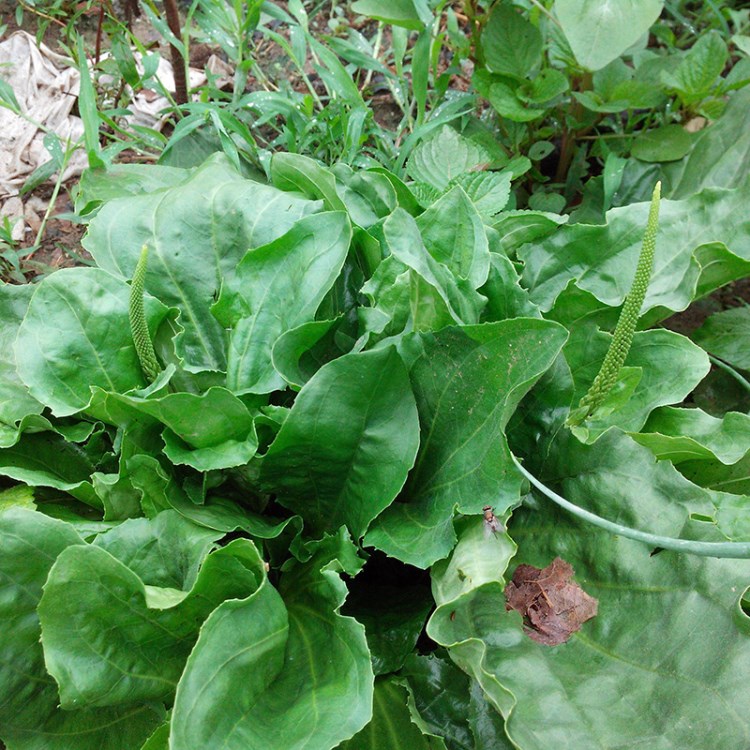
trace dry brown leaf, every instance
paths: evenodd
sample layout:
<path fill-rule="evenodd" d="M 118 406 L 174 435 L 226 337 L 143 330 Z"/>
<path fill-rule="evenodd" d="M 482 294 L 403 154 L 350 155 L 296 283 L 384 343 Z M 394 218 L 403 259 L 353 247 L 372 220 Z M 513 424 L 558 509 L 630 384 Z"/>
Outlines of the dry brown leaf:
<path fill-rule="evenodd" d="M 598 602 L 571 580 L 574 573 L 571 564 L 557 557 L 544 570 L 525 564 L 517 566 L 511 581 L 505 587 L 506 609 L 518 611 L 523 617 L 527 634 L 535 641 L 550 646 L 562 644 L 588 620 L 597 614 Z"/>

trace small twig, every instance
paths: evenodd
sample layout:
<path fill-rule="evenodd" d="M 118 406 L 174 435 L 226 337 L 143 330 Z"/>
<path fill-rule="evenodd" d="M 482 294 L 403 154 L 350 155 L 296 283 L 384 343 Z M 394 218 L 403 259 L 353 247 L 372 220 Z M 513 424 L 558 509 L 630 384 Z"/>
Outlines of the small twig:
<path fill-rule="evenodd" d="M 26 11 L 28 11 L 33 14 L 46 19 L 54 23 L 63 28 L 66 27 L 65 23 L 33 7 L 28 5 L 21 0 L 18 0 L 18 5 Z"/>

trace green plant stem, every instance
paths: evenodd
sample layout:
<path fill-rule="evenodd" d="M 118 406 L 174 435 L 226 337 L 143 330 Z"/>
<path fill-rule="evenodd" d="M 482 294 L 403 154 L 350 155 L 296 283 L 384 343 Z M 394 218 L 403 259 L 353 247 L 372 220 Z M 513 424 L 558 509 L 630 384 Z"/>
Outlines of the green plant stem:
<path fill-rule="evenodd" d="M 732 367 L 726 363 L 714 356 L 709 354 L 709 360 L 715 365 L 726 372 L 738 382 L 748 391 L 750 392 L 750 382 Z"/>
<path fill-rule="evenodd" d="M 601 517 L 572 503 L 550 489 L 524 468 L 515 456 L 511 452 L 511 457 L 517 469 L 528 481 L 548 498 L 580 519 L 611 533 L 667 550 L 710 557 L 740 559 L 750 559 L 750 543 L 740 542 L 705 542 L 660 536 L 617 524 Z"/>
<path fill-rule="evenodd" d="M 47 224 L 61 188 L 63 180 L 63 175 L 73 151 L 70 146 L 70 140 L 68 140 L 65 151 L 63 160 L 60 166 L 57 178 L 43 218 L 41 222 L 33 245 L 34 251 L 39 248 L 41 242 L 45 232 Z"/>
<path fill-rule="evenodd" d="M 531 0 L 532 5 L 534 5 L 556 25 L 561 29 L 561 25 L 559 21 L 550 10 L 549 10 L 538 0 Z"/>

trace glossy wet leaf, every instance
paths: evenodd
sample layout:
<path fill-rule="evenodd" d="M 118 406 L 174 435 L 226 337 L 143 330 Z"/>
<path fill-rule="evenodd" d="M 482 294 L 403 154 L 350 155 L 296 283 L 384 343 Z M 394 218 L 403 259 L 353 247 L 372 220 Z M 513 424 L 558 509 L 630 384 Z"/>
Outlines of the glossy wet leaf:
<path fill-rule="evenodd" d="M 222 290 L 221 296 L 212 311 L 225 327 L 231 327 L 227 366 L 227 385 L 235 393 L 267 393 L 282 387 L 283 380 L 273 367 L 271 357 L 272 346 L 283 333 L 313 319 L 316 310 L 341 271 L 349 246 L 351 231 L 346 213 L 335 212 L 319 214 L 303 219 L 282 237 L 270 244 L 250 251 L 238 265 L 235 276 Z"/>
<path fill-rule="evenodd" d="M 262 463 L 261 480 L 268 491 L 276 493 L 278 502 L 301 515 L 312 529 L 333 531 L 344 523 L 356 538 L 361 536 L 375 517 L 390 504 L 402 487 L 413 464 L 419 441 L 417 413 L 405 366 L 393 347 L 347 355 L 325 365 L 303 388 Z"/>
<path fill-rule="evenodd" d="M 337 613 L 347 592 L 336 571 L 347 565 L 351 543 L 339 536 L 325 540 L 307 563 L 290 566 L 282 577 L 278 593 L 265 579 L 256 592 L 246 599 L 225 602 L 214 611 L 205 624 L 180 681 L 172 721 L 171 747 L 175 750 L 192 750 L 197 742 L 206 747 L 218 745 L 233 750 L 304 747 L 327 749 L 354 735 L 371 719 L 373 676 L 362 625 Z"/>
<path fill-rule="evenodd" d="M 595 0 L 555 0 L 554 11 L 579 64 L 590 70 L 598 70 L 616 58 L 638 40 L 658 18 L 663 5 L 662 0 L 609 0 L 605 4 Z"/>
<path fill-rule="evenodd" d="M 226 370 L 226 346 L 224 330 L 208 310 L 221 288 L 222 279 L 231 278 L 235 268 L 249 248 L 265 245 L 281 236 L 299 219 L 319 209 L 322 204 L 240 177 L 224 155 L 214 155 L 182 184 L 164 191 L 113 200 L 104 205 L 91 224 L 84 244 L 100 267 L 129 280 L 143 245 L 148 243 L 150 250 L 145 286 L 147 291 L 163 302 L 180 310 L 180 324 L 185 330 L 177 339 L 177 350 L 189 370 Z"/>
<path fill-rule="evenodd" d="M 685 309 L 697 294 L 696 288 L 701 287 L 701 295 L 742 274 L 750 256 L 750 249 L 741 208 L 750 194 L 750 188 L 731 191 L 709 190 L 681 201 L 662 201 L 654 267 L 642 313 L 659 307 L 675 311 Z M 620 305 L 625 298 L 635 271 L 636 261 L 646 224 L 647 204 L 638 203 L 606 212 L 607 224 L 600 226 L 579 224 L 564 226 L 547 239 L 521 248 L 519 254 L 525 262 L 523 281 L 530 288 L 532 300 L 547 311 L 571 280 L 606 305 Z"/>
<path fill-rule="evenodd" d="M 729 412 L 720 420 L 697 408 L 688 409 L 671 407 L 663 407 L 653 412 L 640 432 L 632 435 L 633 439 L 647 447 L 660 459 L 667 459 L 676 464 L 691 460 L 715 460 L 727 465 L 736 464 L 750 449 L 750 416 L 736 412 Z"/>
<path fill-rule="evenodd" d="M 515 561 L 542 567 L 557 555 L 565 557 L 576 570 L 576 580 L 599 601 L 599 613 L 565 644 L 551 650 L 524 636 L 519 615 L 504 612 L 503 583 L 483 583 L 440 607 L 428 627 L 431 637 L 448 647 L 453 658 L 480 682 L 488 696 L 506 717 L 507 735 L 522 748 L 546 748 L 551 743 L 593 748 L 608 744 L 648 742 L 653 748 L 685 747 L 697 749 L 715 743 L 740 750 L 750 735 L 745 708 L 747 697 L 737 684 L 750 659 L 747 620 L 736 607 L 748 575 L 747 564 L 661 552 L 652 556 L 649 547 L 580 525 L 560 510 L 538 505 L 515 514 L 509 530 L 520 547 Z M 621 438 L 604 450 L 599 446 L 586 460 L 571 462 L 573 451 L 557 457 L 564 495 L 606 516 L 617 509 L 618 519 L 675 534 L 687 520 L 686 508 L 690 507 L 688 484 L 679 492 L 674 468 L 636 459 L 642 449 L 625 451 L 627 438 Z M 612 465 L 612 474 L 603 466 L 602 460 Z M 629 695 L 627 706 L 620 698 Z M 579 670 L 586 663 L 585 677 Z"/>
<path fill-rule="evenodd" d="M 11 750 L 96 750 L 114 750 L 139 746 L 162 720 L 163 712 L 157 704 L 108 709 L 65 711 L 60 709 L 57 685 L 45 668 L 39 621 L 36 611 L 47 575 L 57 556 L 70 546 L 83 546 L 83 540 L 70 525 L 31 510 L 13 509 L 0 515 L 1 554 L 3 577 L 0 610 L 8 629 L 0 647 L 0 737 Z"/>
<path fill-rule="evenodd" d="M 400 502 L 389 508 L 370 530 L 365 541 L 392 556 L 419 567 L 425 567 L 448 554 L 456 541 L 451 519 L 456 505 L 464 512 L 479 513 L 484 505 L 495 505 L 495 512 L 501 514 L 518 501 L 519 484 L 514 470 L 510 466 L 503 430 L 519 401 L 554 360 L 567 337 L 565 331 L 554 323 L 530 319 L 515 320 L 458 328 L 450 328 L 435 334 L 414 335 L 403 343 L 411 361 L 410 376 L 417 401 L 422 437 L 419 455 Z"/>
<path fill-rule="evenodd" d="M 129 287 L 124 281 L 104 271 L 93 268 L 64 269 L 46 278 L 35 291 L 19 331 L 15 350 L 19 374 L 31 393 L 57 416 L 66 416 L 85 409 L 91 398 L 90 386 L 94 385 L 117 392 L 144 387 L 146 383 L 134 346 L 128 318 Z M 146 314 L 152 336 L 168 310 L 155 299 L 146 298 Z M 55 327 L 49 325 L 50 319 L 55 321 Z"/>
<path fill-rule="evenodd" d="M 46 665 L 60 687 L 61 705 L 68 709 L 83 706 L 112 706 L 171 697 L 202 622 L 223 600 L 244 597 L 257 587 L 261 565 L 254 547 L 247 540 L 237 540 L 207 556 L 206 542 L 221 535 L 194 526 L 172 511 L 151 520 L 133 519 L 111 532 L 116 539 L 74 549 L 61 554 L 50 572 L 39 608 Z M 167 551 L 174 559 L 171 571 L 160 571 L 160 556 L 152 555 L 157 565 L 144 558 L 162 537 L 166 537 L 161 555 Z M 176 570 L 175 561 L 184 557 L 186 570 Z M 200 556 L 191 560 L 191 552 Z"/>

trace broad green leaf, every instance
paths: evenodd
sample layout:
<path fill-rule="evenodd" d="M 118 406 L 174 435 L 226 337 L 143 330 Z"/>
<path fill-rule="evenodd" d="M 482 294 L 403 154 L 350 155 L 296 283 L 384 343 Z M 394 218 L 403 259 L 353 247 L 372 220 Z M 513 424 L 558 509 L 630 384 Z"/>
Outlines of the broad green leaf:
<path fill-rule="evenodd" d="M 581 439 L 591 443 L 613 426 L 629 431 L 635 432 L 641 429 L 652 410 L 660 406 L 682 402 L 709 372 L 710 364 L 704 352 L 685 337 L 668 330 L 650 330 L 636 333 L 623 370 L 634 368 L 640 370 L 629 388 L 626 381 L 622 399 L 606 408 L 606 403 L 597 411 L 575 432 Z M 580 399 L 588 390 L 600 368 L 612 337 L 597 331 L 592 325 L 574 328 L 563 351 L 575 381 L 575 391 L 570 405 L 576 407 Z"/>
<path fill-rule="evenodd" d="M 120 392 L 143 387 L 146 383 L 134 346 L 128 317 L 129 287 L 121 280 L 104 271 L 93 268 L 62 269 L 46 277 L 36 289 L 18 333 L 15 349 L 19 374 L 31 393 L 57 416 L 67 416 L 85 409 L 91 398 L 90 387 L 95 385 L 108 390 Z M 146 315 L 152 336 L 167 313 L 166 307 L 150 297 L 146 299 Z"/>
<path fill-rule="evenodd" d="M 681 63 L 672 73 L 662 73 L 662 79 L 667 85 L 676 90 L 685 104 L 693 104 L 703 99 L 721 74 L 726 64 L 728 53 L 726 45 L 719 32 L 714 29 L 701 35 L 691 49 L 686 52 Z"/>
<path fill-rule="evenodd" d="M 440 263 L 448 267 L 457 278 L 468 280 L 473 288 L 477 289 L 485 283 L 489 272 L 490 256 L 485 228 L 480 215 L 472 202 L 462 188 L 458 186 L 450 190 L 420 216 L 415 220 L 424 244 L 431 256 Z M 387 223 L 385 229 L 388 238 Z"/>
<path fill-rule="evenodd" d="M 317 320 L 307 322 L 282 334 L 273 346 L 272 357 L 274 368 L 291 387 L 298 390 L 307 382 L 322 365 L 344 352 L 330 344 L 331 333 L 335 335 L 337 320 Z"/>
<path fill-rule="evenodd" d="M 415 217 L 421 213 L 421 208 L 414 195 L 410 187 L 406 185 L 404 181 L 392 172 L 382 167 L 373 167 L 370 172 L 383 175 L 391 184 L 396 194 L 398 205 L 406 210 Z"/>
<path fill-rule="evenodd" d="M 249 595 L 257 586 L 264 568 L 251 541 L 237 540 L 205 557 L 206 541 L 220 535 L 192 525 L 173 512 L 165 512 L 152 521 L 134 518 L 114 530 L 117 539 L 94 546 L 78 546 L 61 554 L 50 572 L 39 607 L 46 666 L 58 683 L 62 708 L 113 706 L 171 697 L 202 623 L 220 602 Z M 180 571 L 175 558 L 166 566 L 159 558 L 166 553 L 188 563 L 188 569 Z M 158 545 L 162 535 L 167 537 L 160 554 L 148 548 Z M 189 559 L 197 550 L 205 559 Z"/>
<path fill-rule="evenodd" d="M 94 462 L 78 445 L 65 439 L 60 435 L 50 432 L 24 433 L 15 445 L 0 450 L 0 474 L 35 487 L 50 487 L 66 492 L 94 508 L 101 508 L 101 502 L 94 491 L 90 478 L 96 467 Z"/>
<path fill-rule="evenodd" d="M 229 390 L 219 387 L 213 387 L 201 395 L 183 392 L 171 393 L 155 398 L 144 398 L 113 393 L 94 392 L 94 403 L 100 415 L 106 409 L 107 415 L 115 414 L 116 423 L 149 417 L 167 426 L 162 435 L 165 444 L 164 451 L 174 464 L 187 464 L 200 471 L 208 471 L 246 464 L 254 455 L 258 446 L 253 416 L 243 402 Z M 114 413 L 118 406 L 122 407 L 121 413 Z"/>
<path fill-rule="evenodd" d="M 427 656 L 411 655 L 400 674 L 406 679 L 419 719 L 425 725 L 423 729 L 443 738 L 448 750 L 478 750 L 483 747 L 495 750 L 510 750 L 511 746 L 504 732 L 504 719 L 488 702 L 478 683 L 467 676 L 440 650 Z"/>
<path fill-rule="evenodd" d="M 223 747 L 229 750 L 260 750 L 264 748 L 326 750 L 357 733 L 371 718 L 373 679 L 363 626 L 337 613 L 347 591 L 337 572 L 344 566 L 351 573 L 356 572 L 344 561 L 354 554 L 352 543 L 339 536 L 325 540 L 309 561 L 288 566 L 282 576 L 278 593 L 265 579 L 256 592 L 245 600 L 224 602 L 212 614 L 203 627 L 179 684 L 172 721 L 171 750 L 194 750 L 196 744 L 202 747 Z"/>
<path fill-rule="evenodd" d="M 436 562 L 431 571 L 433 596 L 437 605 L 442 606 L 460 599 L 464 594 L 487 583 L 502 581 L 506 568 L 517 550 L 516 545 L 505 530 L 495 531 L 488 528 L 483 516 L 463 517 L 457 524 L 457 543 L 449 558 Z"/>
<path fill-rule="evenodd" d="M 407 173 L 414 180 L 425 183 L 438 190 L 445 190 L 453 179 L 466 172 L 491 161 L 490 155 L 482 146 L 463 136 L 450 126 L 444 125 L 432 135 L 421 141 L 412 153 L 407 164 Z"/>
<path fill-rule="evenodd" d="M 493 226 L 499 236 L 497 245 L 493 244 L 492 251 L 497 252 L 502 252 L 511 257 L 515 257 L 515 251 L 524 244 L 543 239 L 551 235 L 561 226 L 567 223 L 569 216 L 562 216 L 541 211 L 520 210 L 504 212 L 498 217 Z"/>
<path fill-rule="evenodd" d="M 416 408 L 404 365 L 395 349 L 389 348 L 345 355 L 325 365 L 301 390 L 288 416 L 263 460 L 261 468 L 261 481 L 266 490 L 276 494 L 278 503 L 301 515 L 312 531 L 335 530 L 345 523 L 355 538 L 361 537 L 373 519 L 391 503 L 401 489 L 413 464 L 419 442 L 419 429 Z"/>
<path fill-rule="evenodd" d="M 356 171 L 344 163 L 340 163 L 331 168 L 337 182 L 336 189 L 353 223 L 361 227 L 368 228 L 391 213 L 398 204 L 397 193 L 391 181 L 387 176 L 370 170 L 366 171 Z"/>
<path fill-rule="evenodd" d="M 394 679 L 378 679 L 375 683 L 373 698 L 373 716 L 369 723 L 352 738 L 338 746 L 338 750 L 381 750 L 386 747 L 390 750 L 436 750 L 446 747 L 434 737 L 426 736 L 413 722 L 409 711 L 407 690 Z"/>
<path fill-rule="evenodd" d="M 430 637 L 449 648 L 452 658 L 479 681 L 492 703 L 506 716 L 506 732 L 515 745 L 533 750 L 552 746 L 590 748 L 643 743 L 656 750 L 714 747 L 742 750 L 750 737 L 747 715 L 750 699 L 742 687 L 742 677 L 750 665 L 750 627 L 736 604 L 747 583 L 748 564 L 661 552 L 657 555 L 641 543 L 615 537 L 584 524 L 546 505 L 516 513 L 509 531 L 520 547 L 511 567 L 521 562 L 544 568 L 558 554 L 573 565 L 576 581 L 599 602 L 598 614 L 565 644 L 552 648 L 534 642 L 524 634 L 518 613 L 505 613 L 504 582 L 486 583 L 439 608 L 429 624 Z M 623 436 L 610 435 L 582 454 L 578 449 L 557 455 L 555 473 L 563 478 L 564 495 L 602 514 L 670 534 L 680 531 L 691 503 L 688 483 L 679 490 L 674 468 L 657 462 Z"/>
<path fill-rule="evenodd" d="M 362 288 L 362 292 L 370 301 L 370 306 L 362 306 L 357 311 L 361 327 L 371 341 L 376 337 L 392 336 L 403 332 L 409 323 L 411 315 L 411 302 L 410 295 L 411 281 L 409 268 L 392 256 L 388 256 L 380 264 L 371 278 Z"/>
<path fill-rule="evenodd" d="M 353 12 L 368 16 L 393 25 L 415 30 L 420 30 L 425 26 L 424 11 L 420 12 L 421 3 L 417 0 L 356 0 L 351 7 Z"/>
<path fill-rule="evenodd" d="M 223 279 L 232 279 L 236 266 L 250 248 L 268 244 L 288 231 L 297 220 L 318 210 L 322 204 L 240 177 L 224 155 L 213 156 L 183 184 L 153 195 L 141 195 L 113 200 L 104 205 L 90 225 L 84 244 L 100 267 L 127 279 L 131 278 L 143 244 L 150 247 L 145 289 L 163 302 L 180 310 L 180 323 L 184 330 L 176 340 L 177 354 L 185 358 L 185 366 L 189 371 L 226 370 L 226 341 L 224 329 L 208 310 L 219 292 Z"/>
<path fill-rule="evenodd" d="M 679 465 L 680 472 L 689 480 L 700 486 L 723 493 L 750 496 L 750 455 L 746 454 L 742 459 L 728 466 L 720 460 L 688 460 Z M 743 504 L 747 513 L 747 500 Z"/>
<path fill-rule="evenodd" d="M 48 572 L 58 555 L 71 546 L 83 546 L 83 541 L 71 525 L 25 509 L 12 509 L 0 515 L 0 568 L 3 572 L 0 587 L 0 615 L 7 628 L 0 646 L 0 738 L 10 750 L 119 750 L 140 746 L 162 719 L 163 711 L 156 704 L 110 709 L 60 711 L 57 686 L 45 669 L 37 607 Z"/>
<path fill-rule="evenodd" d="M 319 213 L 302 219 L 284 235 L 270 244 L 250 251 L 238 265 L 234 277 L 226 283 L 212 312 L 224 326 L 231 328 L 227 366 L 227 385 L 235 393 L 265 393 L 282 388 L 285 382 L 273 367 L 271 355 L 273 345 L 283 333 L 313 319 L 315 312 L 338 275 L 345 261 L 351 239 L 351 226 L 344 212 Z"/>
<path fill-rule="evenodd" d="M 617 58 L 637 41 L 657 19 L 663 6 L 663 0 L 609 0 L 603 3 L 596 0 L 555 0 L 554 10 L 578 63 L 589 70 L 598 70 Z"/>
<path fill-rule="evenodd" d="M 569 87 L 568 80 L 563 73 L 553 68 L 548 68 L 543 70 L 529 82 L 524 83 L 516 90 L 516 94 L 520 100 L 532 105 L 544 104 L 567 91 Z"/>
<path fill-rule="evenodd" d="M 141 750 L 169 750 L 169 723 L 164 723 L 152 734 L 140 749 Z"/>
<path fill-rule="evenodd" d="M 167 511 L 151 519 L 140 518 L 128 520 L 108 532 L 97 537 L 93 545 L 104 550 L 142 579 L 146 585 L 187 591 L 194 587 L 201 568 L 210 552 L 215 548 L 224 532 L 199 526 L 189 522 L 173 511 Z"/>
<path fill-rule="evenodd" d="M 41 413 L 43 406 L 30 393 L 17 373 L 16 357 L 13 345 L 22 321 L 27 311 L 34 288 L 31 284 L 19 285 L 4 284 L 0 289 L 0 318 L 3 322 L 0 331 L 0 424 L 1 434 L 5 432 L 5 426 L 14 427 L 19 420 L 28 415 Z M 16 430 L 8 430 L 11 441 Z"/>
<path fill-rule="evenodd" d="M 483 322 L 494 322 L 507 319 L 529 317 L 541 317 L 538 307 L 530 301 L 528 292 L 520 286 L 520 279 L 513 263 L 503 254 L 491 252 L 490 270 L 487 282 L 480 290 L 481 294 L 487 298 L 487 305 L 483 311 Z"/>
<path fill-rule="evenodd" d="M 668 125 L 652 130 L 643 132 L 634 140 L 632 148 L 632 155 L 642 161 L 651 162 L 667 162 L 679 160 L 690 151 L 692 143 L 690 135 L 681 125 Z"/>
<path fill-rule="evenodd" d="M 536 108 L 530 106 L 519 98 L 516 88 L 505 82 L 495 82 L 490 85 L 488 98 L 493 108 L 503 117 L 517 123 L 529 122 L 543 116 L 546 111 L 542 108 Z"/>
<path fill-rule="evenodd" d="M 506 75 L 521 79 L 528 75 L 541 61 L 543 41 L 540 31 L 512 6 L 504 3 L 499 3 L 494 6 L 482 31 L 481 38 L 482 50 L 487 67 L 493 73 Z"/>
<path fill-rule="evenodd" d="M 684 200 L 676 201 L 662 200 L 654 268 L 641 314 L 658 307 L 653 316 L 664 317 L 661 308 L 674 311 L 685 309 L 698 293 L 703 294 L 743 273 L 750 256 L 750 242 L 743 227 L 742 208 L 750 197 L 750 186 L 744 189 L 727 190 L 710 189 Z M 600 226 L 578 224 L 565 226 L 543 241 L 524 246 L 519 252 L 525 263 L 523 279 L 534 301 L 546 312 L 572 279 L 580 289 L 590 292 L 605 305 L 618 306 L 623 302 L 631 284 L 646 223 L 647 204 L 640 203 L 607 211 L 607 224 Z M 701 276 L 705 273 L 711 273 L 711 284 L 703 284 Z"/>
<path fill-rule="evenodd" d="M 750 166 L 750 86 L 730 96 L 725 114 L 718 120 L 695 134 L 692 149 L 682 160 L 659 167 L 630 160 L 626 168 L 622 184 L 616 196 L 616 203 L 620 205 L 648 200 L 655 181 L 660 178 L 663 184 L 662 195 L 675 199 L 686 198 L 708 187 L 738 188 L 745 184 Z"/>
<path fill-rule="evenodd" d="M 264 733 L 273 731 L 270 724 L 281 712 L 284 700 L 292 696 L 279 695 L 273 688 L 273 682 L 283 668 L 289 633 L 288 615 L 277 592 L 265 577 L 255 592 L 245 599 L 226 601 L 214 610 L 202 627 L 198 641 L 189 658 L 178 686 L 171 724 L 170 747 L 174 750 L 192 750 L 197 743 L 204 747 L 221 746 L 230 749 L 262 747 L 260 740 Z M 265 715 L 262 722 L 251 720 L 264 693 L 277 699 L 281 703 Z M 282 737 L 275 733 L 275 745 L 280 745 Z"/>
<path fill-rule="evenodd" d="M 158 191 L 174 187 L 186 181 L 190 176 L 190 170 L 151 164 L 108 164 L 105 170 L 84 170 L 79 182 L 75 206 L 78 213 L 85 213 L 99 204 L 117 198 L 127 197 L 133 195 L 152 194 Z"/>
<path fill-rule="evenodd" d="M 410 279 L 412 325 L 418 330 L 439 328 L 448 323 L 445 312 L 454 323 L 468 324 L 477 322 L 485 300 L 474 291 L 475 287 L 470 279 L 461 279 L 451 268 L 440 261 L 441 256 L 457 269 L 463 266 L 467 274 L 474 274 L 477 278 L 485 274 L 484 267 L 489 259 L 489 254 L 482 241 L 484 231 L 481 221 L 473 227 L 475 233 L 473 246 L 462 254 L 458 239 L 454 241 L 451 230 L 441 232 L 435 227 L 428 229 L 428 237 L 433 240 L 432 249 L 426 248 L 417 222 L 402 209 L 396 209 L 383 224 L 383 233 L 386 247 L 394 258 L 411 270 Z M 440 256 L 436 259 L 433 252 Z M 458 257 L 452 255 L 458 251 Z"/>
<path fill-rule="evenodd" d="M 287 528 L 294 534 L 299 531 L 301 524 L 300 518 L 296 516 L 284 519 L 280 519 L 258 514 L 239 504 L 221 496 L 211 497 L 201 504 L 190 501 L 185 495 L 177 496 L 175 492 L 169 499 L 169 504 L 184 517 L 198 525 L 228 533 L 240 530 L 259 540 L 272 539 L 281 535 Z"/>
<path fill-rule="evenodd" d="M 0 491 L 0 513 L 11 508 L 25 508 L 35 510 L 37 505 L 34 501 L 34 488 L 26 485 L 19 485 Z"/>
<path fill-rule="evenodd" d="M 653 412 L 639 433 L 630 434 L 636 442 L 649 448 L 659 460 L 670 460 L 674 464 L 692 460 L 718 461 L 727 465 L 736 464 L 750 449 L 750 416 L 736 412 L 729 412 L 720 420 L 697 408 L 662 407 Z"/>
<path fill-rule="evenodd" d="M 466 173 L 455 178 L 452 183 L 459 186 L 463 189 L 474 204 L 475 208 L 486 223 L 490 223 L 506 206 L 510 193 L 511 173 L 507 170 L 500 172 L 482 172 Z"/>
<path fill-rule="evenodd" d="M 479 513 L 484 505 L 494 505 L 496 514 L 501 514 L 518 502 L 520 485 L 511 464 L 504 435 L 505 425 L 522 398 L 551 364 L 561 349 L 567 335 L 562 327 L 547 321 L 528 319 L 516 319 L 497 323 L 446 329 L 435 334 L 416 334 L 403 341 L 403 347 L 411 360 L 410 377 L 416 398 L 423 438 L 417 460 L 402 497 L 406 501 L 395 504 L 378 519 L 366 536 L 366 543 L 410 564 L 425 567 L 446 556 L 455 544 L 452 516 L 455 505 L 464 513 Z"/>
<path fill-rule="evenodd" d="M 271 161 L 271 179 L 274 185 L 281 190 L 288 191 L 295 191 L 312 200 L 323 200 L 326 209 L 332 211 L 345 210 L 345 204 L 339 196 L 336 189 L 336 180 L 331 171 L 321 165 L 313 159 L 299 154 L 276 153 Z"/>
<path fill-rule="evenodd" d="M 746 370 L 750 370 L 750 354 L 748 345 L 750 341 L 750 307 L 745 306 L 725 310 L 710 316 L 701 327 L 692 334 L 693 340 L 707 351 L 734 366 Z"/>

